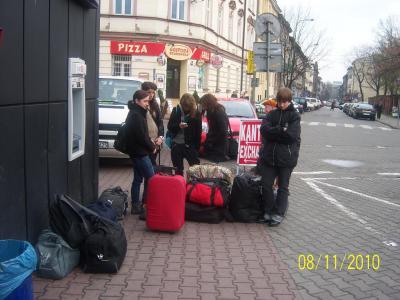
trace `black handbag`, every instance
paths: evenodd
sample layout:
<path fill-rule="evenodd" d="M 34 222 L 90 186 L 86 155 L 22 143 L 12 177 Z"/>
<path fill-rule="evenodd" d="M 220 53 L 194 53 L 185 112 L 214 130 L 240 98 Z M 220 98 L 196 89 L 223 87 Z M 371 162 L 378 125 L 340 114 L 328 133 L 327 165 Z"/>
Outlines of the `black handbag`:
<path fill-rule="evenodd" d="M 227 121 L 228 123 L 229 132 L 228 130 L 227 148 L 227 155 L 232 159 L 237 159 L 238 153 L 238 143 L 236 139 L 234 139 L 231 127 L 229 121 L 229 117 Z"/>

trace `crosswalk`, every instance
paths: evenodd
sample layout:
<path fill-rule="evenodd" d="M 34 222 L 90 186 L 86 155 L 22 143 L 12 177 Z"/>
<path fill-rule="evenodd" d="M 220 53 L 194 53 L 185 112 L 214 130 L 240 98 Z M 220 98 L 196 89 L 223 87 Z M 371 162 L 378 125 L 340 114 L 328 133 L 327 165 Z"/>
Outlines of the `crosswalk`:
<path fill-rule="evenodd" d="M 368 130 L 372 130 L 377 129 L 385 131 L 391 131 L 392 129 L 387 127 L 379 126 L 374 126 L 362 124 L 353 124 L 343 123 L 323 122 L 312 122 L 300 121 L 301 125 L 314 126 L 320 126 L 335 127 L 354 128 L 362 128 Z"/>

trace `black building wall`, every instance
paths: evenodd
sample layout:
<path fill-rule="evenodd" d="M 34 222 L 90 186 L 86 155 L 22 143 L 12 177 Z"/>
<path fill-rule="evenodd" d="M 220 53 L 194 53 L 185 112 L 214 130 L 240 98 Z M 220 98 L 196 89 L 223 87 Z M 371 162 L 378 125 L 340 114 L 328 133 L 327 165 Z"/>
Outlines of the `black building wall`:
<path fill-rule="evenodd" d="M 2 133 L 0 152 L 0 239 L 26 239 L 35 243 L 40 230 L 48 226 L 48 208 L 56 193 L 68 193 L 74 198 L 84 203 L 89 202 L 97 197 L 98 175 L 98 150 L 97 145 L 98 109 L 97 105 L 98 83 L 98 41 L 99 13 L 98 9 L 86 9 L 74 0 L 15 0 L 11 1 L 0 1 L 0 26 L 3 30 L 3 37 L 0 43 L 0 129 Z M 84 59 L 87 65 L 86 86 L 86 131 L 85 154 L 71 162 L 68 161 L 67 149 L 68 115 L 67 95 L 68 73 L 68 57 L 78 57 Z"/>

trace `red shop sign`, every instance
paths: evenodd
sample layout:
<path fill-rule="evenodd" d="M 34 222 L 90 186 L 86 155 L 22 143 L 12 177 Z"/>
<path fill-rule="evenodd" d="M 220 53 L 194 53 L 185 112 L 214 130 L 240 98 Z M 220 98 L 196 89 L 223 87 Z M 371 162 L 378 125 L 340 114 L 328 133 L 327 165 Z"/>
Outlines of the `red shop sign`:
<path fill-rule="evenodd" d="M 259 150 L 261 146 L 262 142 L 260 130 L 261 124 L 261 120 L 242 120 L 240 126 L 239 138 L 238 145 L 238 156 L 237 161 L 238 165 L 256 165 L 259 155 Z"/>
<path fill-rule="evenodd" d="M 211 52 L 206 50 L 202 48 L 192 48 L 193 53 L 191 59 L 196 60 L 202 60 L 206 62 L 210 62 Z"/>
<path fill-rule="evenodd" d="M 137 42 L 115 41 L 111 41 L 111 45 L 110 48 L 111 54 L 133 55 L 134 56 L 159 56 L 164 52 L 165 44 L 161 43 L 143 42 Z"/>

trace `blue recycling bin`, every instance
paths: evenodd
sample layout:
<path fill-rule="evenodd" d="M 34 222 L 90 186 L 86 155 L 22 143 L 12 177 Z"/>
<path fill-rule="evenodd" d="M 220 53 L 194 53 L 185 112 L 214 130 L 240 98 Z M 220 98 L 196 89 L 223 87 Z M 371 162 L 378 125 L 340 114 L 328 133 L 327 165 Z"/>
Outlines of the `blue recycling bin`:
<path fill-rule="evenodd" d="M 20 299 L 29 300 L 33 299 L 32 277 L 31 276 L 32 272 L 36 269 L 37 263 L 37 255 L 32 245 L 28 241 L 10 240 L 0 240 L 0 300 L 9 300 Z"/>

